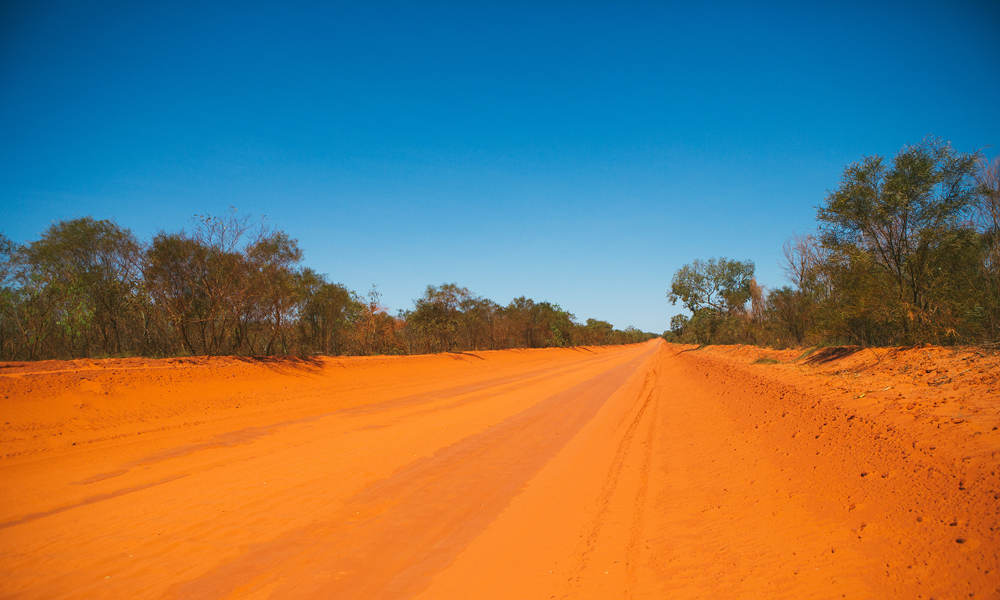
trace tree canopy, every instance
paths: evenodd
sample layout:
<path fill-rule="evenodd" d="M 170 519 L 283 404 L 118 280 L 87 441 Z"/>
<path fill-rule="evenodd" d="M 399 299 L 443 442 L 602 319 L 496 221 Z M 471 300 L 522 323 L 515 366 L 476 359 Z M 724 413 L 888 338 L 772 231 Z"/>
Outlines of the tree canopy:
<path fill-rule="evenodd" d="M 674 275 L 668 297 L 672 303 L 680 302 L 692 312 L 708 309 L 720 312 L 731 313 L 747 302 L 750 296 L 750 286 L 754 271 L 754 264 L 749 261 L 741 261 L 724 258 L 712 258 L 705 261 L 698 259 L 678 270 Z"/>

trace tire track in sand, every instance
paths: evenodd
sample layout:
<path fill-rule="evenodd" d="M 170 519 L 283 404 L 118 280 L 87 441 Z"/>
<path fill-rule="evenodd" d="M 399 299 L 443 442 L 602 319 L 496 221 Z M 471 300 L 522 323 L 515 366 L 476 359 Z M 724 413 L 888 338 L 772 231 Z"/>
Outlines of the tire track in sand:
<path fill-rule="evenodd" d="M 631 524 L 623 555 L 626 562 L 625 598 L 630 598 L 636 575 L 635 569 L 640 559 L 642 526 L 646 502 L 653 443 L 656 433 L 655 426 L 658 404 L 654 399 L 657 383 L 658 371 L 655 358 L 646 373 L 639 396 L 641 400 L 628 423 L 617 447 L 597 500 L 598 508 L 588 528 L 581 548 L 575 555 L 579 557 L 569 580 L 567 589 L 561 594 L 561 598 L 573 597 L 582 584 L 593 555 L 599 545 L 603 528 L 606 524 L 626 468 L 638 458 L 638 478 L 634 496 L 628 500 L 631 505 Z M 642 424 L 646 423 L 646 432 L 638 446 L 636 438 Z M 636 451 L 642 454 L 638 457 L 634 456 Z M 651 410 L 651 418 L 645 418 Z M 632 490 L 622 489 L 627 494 Z"/>
<path fill-rule="evenodd" d="M 266 589 L 281 597 L 391 598 L 407 597 L 419 591 L 502 511 L 514 495 L 591 419 L 610 396 L 649 358 L 652 348 L 602 374 L 555 395 L 483 431 L 444 448 L 428 458 L 417 460 L 385 479 L 374 483 L 346 502 L 336 514 L 326 516 L 313 525 L 293 531 L 249 549 L 243 555 L 171 590 L 173 598 L 220 598 L 239 589 L 240 595 Z"/>

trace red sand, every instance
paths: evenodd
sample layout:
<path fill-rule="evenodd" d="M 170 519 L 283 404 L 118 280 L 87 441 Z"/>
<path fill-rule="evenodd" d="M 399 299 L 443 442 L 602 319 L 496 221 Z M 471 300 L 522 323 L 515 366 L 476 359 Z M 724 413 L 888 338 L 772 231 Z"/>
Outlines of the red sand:
<path fill-rule="evenodd" d="M 766 351 L 748 347 L 687 348 L 656 341 L 634 346 L 484 352 L 427 356 L 254 361 L 231 358 L 141 359 L 0 364 L 0 486 L 0 597 L 265 598 L 662 598 L 999 597 L 1000 593 L 1000 478 L 1000 357 L 934 348 L 891 350 Z"/>

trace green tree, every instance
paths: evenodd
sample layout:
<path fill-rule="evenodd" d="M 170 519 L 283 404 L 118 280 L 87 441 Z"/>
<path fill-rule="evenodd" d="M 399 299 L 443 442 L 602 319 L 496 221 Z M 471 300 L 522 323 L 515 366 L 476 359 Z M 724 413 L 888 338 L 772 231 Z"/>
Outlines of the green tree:
<path fill-rule="evenodd" d="M 19 357 L 19 353 L 22 349 L 19 338 L 19 311 L 21 303 L 18 290 L 14 281 L 15 266 L 14 261 L 17 250 L 16 245 L 4 235 L 0 233 L 0 359 L 13 359 Z"/>
<path fill-rule="evenodd" d="M 739 321 L 745 316 L 747 303 L 751 300 L 755 289 L 754 274 L 754 264 L 750 261 L 741 261 L 724 258 L 714 258 L 706 261 L 696 260 L 678 270 L 672 280 L 668 298 L 674 304 L 680 302 L 693 314 L 686 328 L 697 343 L 728 343 L 739 341 L 746 332 L 746 323 Z"/>
<path fill-rule="evenodd" d="M 991 162 L 981 158 L 975 177 L 976 185 L 975 221 L 982 235 L 983 256 L 979 263 L 983 276 L 981 300 L 979 310 L 983 316 L 984 336 L 991 340 L 1000 340 L 1000 157 L 995 157 Z"/>
<path fill-rule="evenodd" d="M 330 355 L 343 354 L 349 350 L 350 330 L 359 319 L 364 310 L 364 306 L 356 294 L 342 285 L 326 282 L 322 276 L 307 268 L 298 274 L 296 283 L 301 305 L 298 314 L 298 320 L 302 347 L 309 353 L 317 352 Z"/>
<path fill-rule="evenodd" d="M 613 338 L 614 328 L 612 324 L 608 322 L 590 318 L 586 322 L 582 329 L 582 343 L 588 345 L 602 345 L 611 343 Z"/>
<path fill-rule="evenodd" d="M 438 287 L 431 285 L 427 286 L 424 296 L 415 300 L 415 307 L 406 320 L 416 333 L 423 347 L 432 352 L 451 351 L 459 345 L 459 337 L 462 330 L 463 317 L 461 308 L 472 296 L 469 290 L 452 283 L 445 283 Z"/>
<path fill-rule="evenodd" d="M 683 314 L 676 314 L 671 317 L 668 333 L 669 335 L 669 341 L 678 342 L 682 341 L 685 330 L 690 320 L 689 317 Z"/>
<path fill-rule="evenodd" d="M 546 302 L 533 303 L 530 313 L 530 320 L 532 333 L 531 338 L 537 346 L 549 346 L 564 347 L 572 344 L 572 335 L 574 315 L 564 310 L 557 304 Z"/>
<path fill-rule="evenodd" d="M 142 247 L 131 232 L 109 221 L 83 218 L 53 224 L 40 238 L 21 249 L 16 258 L 19 269 L 19 283 L 25 302 L 30 303 L 31 327 L 36 330 L 32 337 L 45 336 L 45 331 L 50 332 L 51 353 L 60 356 L 89 356 L 96 352 L 102 354 L 120 354 L 134 349 L 139 345 L 131 328 L 137 306 L 136 298 L 141 284 Z"/>
<path fill-rule="evenodd" d="M 461 300 L 459 308 L 462 312 L 462 323 L 464 331 L 463 342 L 468 349 L 476 350 L 497 347 L 498 321 L 500 317 L 500 307 L 491 300 L 470 294 Z"/>
<path fill-rule="evenodd" d="M 268 331 L 264 335 L 263 353 L 273 355 L 280 343 L 281 353 L 287 353 L 289 348 L 288 335 L 299 304 L 298 267 L 302 254 L 296 242 L 283 232 L 274 232 L 261 237 L 248 246 L 245 251 L 248 280 L 240 298 L 242 302 Z M 244 313 L 239 320 L 244 322 L 246 313 Z M 243 345 L 237 342 L 236 347 Z"/>
<path fill-rule="evenodd" d="M 721 313 L 731 313 L 743 308 L 750 298 L 755 265 L 750 261 L 741 261 L 724 258 L 713 258 L 706 261 L 698 259 L 678 270 L 672 280 L 668 298 L 674 305 L 679 301 L 693 313 L 706 308 Z"/>
<path fill-rule="evenodd" d="M 847 255 L 863 253 L 869 257 L 867 262 L 855 257 L 851 261 L 870 263 L 890 280 L 891 310 L 901 329 L 903 341 L 916 341 L 918 336 L 913 328 L 931 325 L 935 309 L 931 285 L 934 278 L 935 254 L 944 251 L 950 232 L 960 229 L 974 198 L 973 174 L 978 155 L 957 153 L 949 144 L 936 140 L 927 140 L 921 144 L 904 147 L 889 165 L 881 156 L 871 156 L 849 166 L 845 171 L 839 187 L 827 197 L 826 202 L 818 211 L 823 243 L 832 250 Z"/>

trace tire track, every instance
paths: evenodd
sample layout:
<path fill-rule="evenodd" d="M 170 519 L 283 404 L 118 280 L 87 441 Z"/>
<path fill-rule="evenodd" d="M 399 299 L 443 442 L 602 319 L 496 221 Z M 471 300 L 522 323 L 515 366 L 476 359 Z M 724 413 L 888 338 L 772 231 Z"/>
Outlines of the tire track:
<path fill-rule="evenodd" d="M 320 522 L 253 547 L 241 557 L 174 588 L 170 593 L 181 598 L 212 598 L 225 596 L 254 576 L 261 586 L 274 586 L 275 594 L 283 597 L 405 598 L 419 591 L 502 511 L 512 498 L 594 415 L 634 372 L 650 358 L 648 351 L 551 397 L 487 429 L 406 466 L 385 479 L 373 483 L 345 503 L 335 514 L 325 515 Z"/>
<path fill-rule="evenodd" d="M 653 448 L 657 431 L 656 425 L 658 421 L 660 406 L 660 402 L 656 400 L 650 400 L 652 407 L 652 413 L 647 422 L 646 436 L 642 446 L 642 461 L 640 467 L 640 485 L 636 495 L 631 530 L 625 554 L 626 558 L 626 573 L 625 598 L 632 598 L 638 581 L 637 570 L 640 563 L 642 551 L 642 536 L 644 531 L 646 506 L 648 501 L 649 478 L 653 455 Z M 657 382 L 658 370 L 655 363 L 651 368 L 653 381 Z M 659 393 L 662 389 L 662 385 L 654 385 L 650 395 Z"/>
<path fill-rule="evenodd" d="M 647 370 L 639 396 L 641 400 L 636 411 L 629 421 L 617 447 L 606 477 L 597 498 L 597 511 L 588 527 L 581 550 L 575 554 L 579 557 L 571 575 L 568 588 L 560 597 L 569 598 L 579 589 L 593 554 L 598 545 L 614 497 L 618 489 L 623 472 L 632 455 L 636 436 L 644 420 L 649 424 L 640 465 L 640 481 L 633 506 L 631 533 L 626 546 L 626 572 L 629 572 L 629 562 L 638 561 L 638 541 L 642 528 L 641 524 L 644 508 L 652 450 L 652 439 L 655 433 L 655 419 L 644 419 L 652 404 L 657 379 L 656 358 Z"/>

